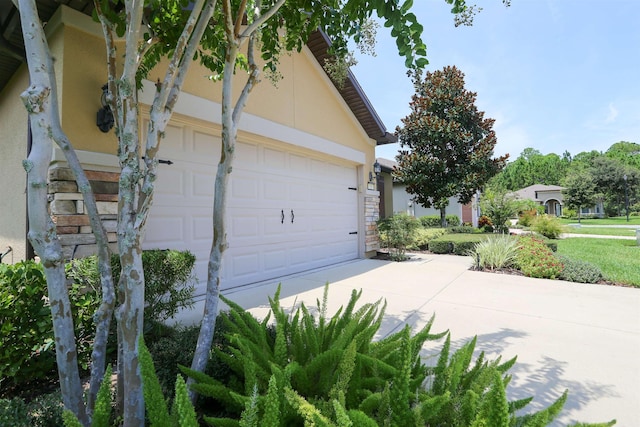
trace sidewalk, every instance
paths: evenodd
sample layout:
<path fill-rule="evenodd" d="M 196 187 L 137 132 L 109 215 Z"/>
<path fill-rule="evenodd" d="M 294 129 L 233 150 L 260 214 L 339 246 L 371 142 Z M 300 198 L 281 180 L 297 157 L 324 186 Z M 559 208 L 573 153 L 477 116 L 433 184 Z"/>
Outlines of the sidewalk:
<path fill-rule="evenodd" d="M 474 336 L 478 336 L 477 350 L 486 352 L 490 358 L 502 354 L 504 359 L 518 355 L 518 362 L 510 372 L 513 376 L 509 391 L 509 399 L 516 399 L 536 395 L 528 411 L 550 405 L 567 388 L 570 392 L 565 408 L 554 426 L 562 426 L 575 422 L 601 422 L 616 418 L 619 426 L 640 426 L 640 349 L 640 289 L 581 284 L 528 278 L 520 276 L 469 271 L 471 260 L 466 257 L 442 255 L 418 255 L 409 261 L 401 263 L 375 260 L 359 260 L 282 279 L 281 302 L 284 308 L 303 303 L 313 308 L 321 298 L 325 283 L 329 282 L 329 316 L 348 300 L 352 289 L 363 289 L 361 303 L 384 299 L 387 303 L 386 315 L 378 337 L 383 337 L 408 324 L 415 329 L 422 327 L 435 312 L 434 332 L 450 329 L 453 347 L 458 348 Z M 268 312 L 268 297 L 274 294 L 278 281 L 228 291 L 223 294 L 261 318 Z M 182 321 L 196 321 L 203 308 L 199 304 L 196 311 Z M 441 344 L 432 344 L 425 349 L 427 359 Z"/>

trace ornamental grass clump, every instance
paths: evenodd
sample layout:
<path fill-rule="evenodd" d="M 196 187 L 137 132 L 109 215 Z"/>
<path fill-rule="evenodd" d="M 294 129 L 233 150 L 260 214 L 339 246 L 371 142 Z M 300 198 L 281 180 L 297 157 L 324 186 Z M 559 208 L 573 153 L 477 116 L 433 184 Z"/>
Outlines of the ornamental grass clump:
<path fill-rule="evenodd" d="M 555 279 L 559 278 L 564 266 L 562 262 L 556 257 L 551 249 L 545 244 L 543 240 L 532 235 L 524 235 L 519 237 L 519 247 L 516 258 L 516 265 L 522 273 L 529 277 Z"/>
<path fill-rule="evenodd" d="M 495 235 L 476 244 L 475 248 L 467 254 L 473 257 L 477 269 L 483 269 L 494 270 L 512 267 L 515 262 L 519 246 L 518 239 L 513 236 L 507 235 Z"/>

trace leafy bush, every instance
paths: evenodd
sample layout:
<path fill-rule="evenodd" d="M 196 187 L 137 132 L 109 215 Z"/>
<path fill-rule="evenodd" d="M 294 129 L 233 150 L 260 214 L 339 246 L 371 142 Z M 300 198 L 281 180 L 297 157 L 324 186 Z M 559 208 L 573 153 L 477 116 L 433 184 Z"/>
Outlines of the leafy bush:
<path fill-rule="evenodd" d="M 476 244 L 475 248 L 469 255 L 473 256 L 477 269 L 486 269 L 493 270 L 511 267 L 515 262 L 518 250 L 518 239 L 509 235 L 496 235 Z"/>
<path fill-rule="evenodd" d="M 468 234 L 481 233 L 482 231 L 471 226 L 453 226 L 455 227 L 450 227 L 445 230 L 449 233 L 466 234 Z"/>
<path fill-rule="evenodd" d="M 562 218 L 569 219 L 573 219 L 577 218 L 578 214 L 576 210 L 568 208 L 563 208 L 562 211 Z"/>
<path fill-rule="evenodd" d="M 515 358 L 505 362 L 486 360 L 483 352 L 474 360 L 476 338 L 452 353 L 449 333 L 437 359 L 436 366 L 426 367 L 420 355 L 425 341 L 441 339 L 445 334 L 431 334 L 432 318 L 422 330 L 412 335 L 409 326 L 379 341 L 373 341 L 383 319 L 384 309 L 380 301 L 355 308 L 361 293 L 353 291 L 350 301 L 331 318 L 326 317 L 328 286 L 316 309 L 309 309 L 303 304 L 292 313 L 285 312 L 279 301 L 280 287 L 270 302 L 275 324 L 275 336 L 268 327 L 269 316 L 261 322 L 237 305 L 225 299 L 231 310 L 220 319 L 229 323 L 230 354 L 219 352 L 235 375 L 228 383 L 222 383 L 208 376 L 183 368 L 196 382 L 191 389 L 228 410 L 225 417 L 204 416 L 204 420 L 211 425 L 252 427 L 265 426 L 317 425 L 332 426 L 391 426 L 432 425 L 506 427 L 512 425 L 547 425 L 558 415 L 567 397 L 566 392 L 549 407 L 534 414 L 517 415 L 533 398 L 508 402 L 505 391 L 511 377 L 506 372 L 515 364 Z"/>
<path fill-rule="evenodd" d="M 5 427 L 57 427 L 63 425 L 62 418 L 63 406 L 60 391 L 41 395 L 36 397 L 27 403 L 21 397 L 15 397 L 11 399 L 0 399 L 0 426 Z"/>
<path fill-rule="evenodd" d="M 518 225 L 520 225 L 524 227 L 529 227 L 532 223 L 536 217 L 538 211 L 534 210 L 529 210 L 527 211 L 523 211 L 520 215 L 518 221 Z"/>
<path fill-rule="evenodd" d="M 476 241 L 460 241 L 462 242 L 458 242 L 454 243 L 453 250 L 453 254 L 461 256 L 468 255 L 470 251 L 471 252 L 472 252 L 478 242 Z"/>
<path fill-rule="evenodd" d="M 508 220 L 516 214 L 518 208 L 517 201 L 505 191 L 496 191 L 488 188 L 482 195 L 480 200 L 480 204 L 483 214 L 489 217 L 495 230 L 500 233 L 504 233 L 508 232 Z"/>
<path fill-rule="evenodd" d="M 193 305 L 192 298 L 195 289 L 193 271 L 195 257 L 190 251 L 166 250 L 143 250 L 142 258 L 145 280 L 145 322 L 150 324 L 162 322 L 174 316 L 182 308 L 190 309 Z M 97 257 L 93 256 L 88 258 L 73 260 L 67 271 L 68 277 L 82 287 L 96 289 L 100 289 L 100 279 L 97 267 Z M 118 255 L 113 255 L 111 261 L 112 272 L 114 276 L 114 283 L 118 283 L 121 268 Z"/>
<path fill-rule="evenodd" d="M 157 376 L 164 394 L 168 397 L 173 397 L 176 377 L 180 373 L 178 365 L 190 366 L 192 361 L 199 333 L 199 325 L 187 326 L 181 326 L 167 329 L 165 335 L 154 339 L 148 338 L 148 348 L 154 362 Z M 230 375 L 230 371 L 227 365 L 219 361 L 216 356 L 212 354 L 205 370 L 207 374 L 220 381 L 227 381 Z M 216 326 L 213 339 L 212 347 L 222 350 L 228 346 L 226 335 L 228 331 L 224 322 L 216 322 Z"/>
<path fill-rule="evenodd" d="M 50 308 L 48 304 L 45 275 L 41 265 L 32 261 L 24 261 L 13 265 L 0 264 L 0 385 L 3 389 L 9 384 L 14 385 L 41 378 L 51 376 L 55 368 L 54 338 Z"/>
<path fill-rule="evenodd" d="M 429 251 L 438 254 L 444 254 L 453 253 L 457 255 L 467 255 L 470 250 L 479 242 L 482 241 L 489 236 L 485 234 L 477 234 L 456 233 L 452 234 L 448 234 L 433 240 L 429 244 Z"/>
<path fill-rule="evenodd" d="M 430 241 L 443 235 L 447 232 L 441 228 L 426 228 L 420 227 L 415 230 L 414 234 L 413 243 L 406 248 L 412 250 L 426 250 L 428 247 Z"/>
<path fill-rule="evenodd" d="M 419 218 L 420 221 L 423 227 L 428 228 L 436 228 L 441 227 L 441 220 L 439 215 L 426 215 L 428 216 L 423 216 Z"/>
<path fill-rule="evenodd" d="M 478 227 L 481 228 L 486 227 L 484 226 L 489 226 L 493 227 L 493 224 L 491 220 L 488 216 L 484 215 L 483 215 L 479 217 L 478 222 Z"/>
<path fill-rule="evenodd" d="M 523 235 L 519 237 L 519 248 L 516 259 L 516 263 L 519 269 L 528 277 L 544 278 L 555 279 L 559 277 L 563 269 L 563 265 L 561 261 L 554 256 L 553 252 L 549 247 L 545 245 L 544 241 L 532 235 Z"/>
<path fill-rule="evenodd" d="M 445 240 L 435 239 L 430 241 L 428 247 L 429 251 L 435 254 L 448 254 L 453 252 L 453 243 L 449 240 Z"/>
<path fill-rule="evenodd" d="M 554 216 L 546 215 L 541 215 L 536 217 L 533 221 L 531 225 L 531 229 L 536 232 L 550 239 L 557 239 L 563 231 L 563 227 L 558 218 Z"/>
<path fill-rule="evenodd" d="M 378 228 L 383 242 L 389 248 L 391 260 L 402 261 L 407 258 L 406 253 L 407 247 L 411 246 L 414 242 L 415 236 L 415 231 L 420 227 L 420 223 L 417 219 L 406 214 L 402 213 L 378 221 Z"/>
<path fill-rule="evenodd" d="M 25 261 L 12 265 L 0 264 L 0 383 L 4 393 L 11 388 L 39 379 L 55 377 L 55 354 L 53 328 L 50 308 L 48 304 L 46 279 L 41 265 L 33 261 Z M 147 287 L 145 291 L 145 325 L 162 321 L 175 314 L 179 308 L 192 306 L 193 285 L 190 281 L 195 257 L 188 252 L 168 251 L 144 251 L 143 258 Z M 73 260 L 66 265 L 69 296 L 74 323 L 79 365 L 83 369 L 88 369 L 93 343 L 94 325 L 93 316 L 100 303 L 100 285 L 96 256 L 83 259 Z M 119 274 L 119 262 L 115 255 L 112 261 L 115 273 Z"/>
<path fill-rule="evenodd" d="M 456 227 L 461 225 L 461 223 L 460 219 L 457 215 L 453 214 L 447 214 L 445 217 L 447 224 L 448 227 Z"/>
<path fill-rule="evenodd" d="M 564 267 L 559 277 L 560 279 L 572 282 L 585 283 L 596 283 L 603 279 L 603 275 L 600 268 L 588 262 L 574 259 L 560 255 L 556 255 Z"/>
<path fill-rule="evenodd" d="M 441 219 L 440 215 L 427 215 L 419 218 L 420 221 L 423 227 L 428 228 L 438 228 L 442 226 Z M 461 222 L 459 217 L 454 214 L 448 214 L 444 217 L 447 223 L 447 227 L 451 227 L 460 226 Z"/>

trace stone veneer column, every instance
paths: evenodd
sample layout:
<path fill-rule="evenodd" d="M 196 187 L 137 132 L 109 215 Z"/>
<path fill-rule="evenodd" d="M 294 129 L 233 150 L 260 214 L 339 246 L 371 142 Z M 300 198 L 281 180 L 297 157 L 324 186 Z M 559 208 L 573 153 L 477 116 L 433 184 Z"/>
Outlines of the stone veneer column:
<path fill-rule="evenodd" d="M 67 167 L 53 165 L 49 171 L 48 196 L 50 213 L 56 226 L 58 235 L 62 245 L 65 259 L 80 258 L 96 254 L 97 247 L 85 209 L 82 195 L 78 190 L 72 171 Z M 117 229 L 118 187 L 119 173 L 87 170 L 85 171 L 95 195 L 98 211 L 106 231 L 112 252 L 117 253 Z"/>
<path fill-rule="evenodd" d="M 367 190 L 365 194 L 365 200 L 364 204 L 365 210 L 365 253 L 380 250 L 379 236 L 377 226 L 377 222 L 379 218 L 379 214 L 380 196 L 378 191 Z"/>

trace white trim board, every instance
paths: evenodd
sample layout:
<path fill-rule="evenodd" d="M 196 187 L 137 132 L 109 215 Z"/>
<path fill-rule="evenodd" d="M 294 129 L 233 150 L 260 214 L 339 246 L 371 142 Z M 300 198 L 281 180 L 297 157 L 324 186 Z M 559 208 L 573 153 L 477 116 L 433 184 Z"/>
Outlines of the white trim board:
<path fill-rule="evenodd" d="M 248 113 L 243 113 L 240 121 L 239 130 L 280 141 L 299 147 L 319 152 L 360 164 L 364 164 L 366 160 L 365 153 L 312 134 L 277 123 Z M 208 122 L 221 124 L 221 104 L 210 100 L 183 92 L 179 96 L 174 112 Z M 156 91 L 155 83 L 144 79 L 143 88 L 139 95 L 139 102 L 149 105 L 153 104 L 153 97 Z"/>

